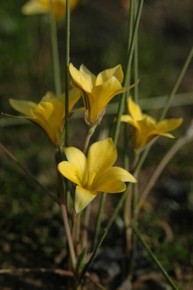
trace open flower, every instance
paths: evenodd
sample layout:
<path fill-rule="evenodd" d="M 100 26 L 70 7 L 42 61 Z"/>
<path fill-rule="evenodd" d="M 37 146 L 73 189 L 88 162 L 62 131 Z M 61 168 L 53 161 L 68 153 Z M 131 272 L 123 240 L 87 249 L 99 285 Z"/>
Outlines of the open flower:
<path fill-rule="evenodd" d="M 66 8 L 66 0 L 29 0 L 22 8 L 22 10 L 23 14 L 27 15 L 40 14 L 45 14 L 50 12 L 52 8 L 52 4 L 53 6 L 54 13 L 56 20 L 60 20 L 65 16 Z M 75 8 L 77 6 L 78 2 L 78 0 L 71 0 L 70 3 L 70 8 L 71 10 Z"/>
<path fill-rule="evenodd" d="M 136 182 L 135 178 L 128 172 L 126 170 L 119 167 L 111 167 L 115 162 L 117 158 L 117 153 L 116 148 L 111 138 L 110 138 L 94 143 L 90 146 L 87 157 L 78 149 L 74 147 L 69 147 L 65 149 L 65 153 L 68 161 L 64 161 L 58 164 L 58 169 L 62 175 L 74 183 L 77 184 L 75 192 L 75 209 L 77 213 L 83 210 L 96 196 L 98 192 L 115 193 L 121 192 L 125 191 L 126 187 L 125 182 Z"/>
<path fill-rule="evenodd" d="M 20 100 L 10 99 L 9 101 L 11 106 L 17 111 L 23 114 L 24 117 L 38 124 L 46 133 L 52 142 L 56 146 L 60 146 L 63 144 L 64 134 L 64 125 L 65 109 L 65 105 L 64 94 L 60 98 L 56 98 L 51 92 L 48 92 L 41 100 L 39 103 L 24 100 Z M 75 88 L 70 91 L 69 96 L 69 112 L 71 112 L 75 104 L 78 100 L 80 96 L 80 92 Z"/>
<path fill-rule="evenodd" d="M 165 119 L 157 122 L 155 119 L 148 115 L 142 113 L 141 108 L 130 98 L 129 97 L 128 104 L 128 111 L 131 115 L 124 115 L 120 118 L 122 122 L 126 122 L 135 127 L 135 133 L 134 140 L 135 146 L 137 149 L 145 147 L 152 139 L 158 136 L 164 136 L 170 138 L 174 138 L 173 134 L 167 133 L 179 127 L 182 122 L 182 118 L 174 119 Z"/>
<path fill-rule="evenodd" d="M 118 65 L 113 68 L 107 69 L 103 71 L 96 76 L 89 71 L 84 65 L 81 65 L 79 70 L 75 68 L 71 63 L 69 69 L 72 79 L 74 86 L 78 87 L 82 91 L 83 95 L 84 103 L 86 111 L 85 112 L 85 120 L 89 125 L 93 125 L 100 122 L 103 115 L 106 107 L 113 97 L 118 94 L 126 90 L 126 88 L 123 88 L 121 84 L 123 80 L 123 73 L 121 65 Z"/>

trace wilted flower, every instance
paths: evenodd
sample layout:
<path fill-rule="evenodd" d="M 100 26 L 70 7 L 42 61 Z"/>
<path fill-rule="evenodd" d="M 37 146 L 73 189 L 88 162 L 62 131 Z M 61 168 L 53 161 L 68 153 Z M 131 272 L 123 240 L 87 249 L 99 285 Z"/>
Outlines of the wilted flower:
<path fill-rule="evenodd" d="M 110 138 L 94 143 L 90 146 L 88 153 L 88 157 L 85 156 L 82 151 L 74 147 L 69 147 L 65 149 L 65 153 L 68 161 L 64 161 L 58 164 L 58 169 L 62 175 L 74 183 L 77 184 L 75 192 L 75 209 L 78 214 L 81 211 L 97 196 L 98 192 L 115 193 L 121 192 L 125 191 L 126 187 L 125 182 L 136 182 L 135 178 L 128 172 L 126 170 L 119 167 L 112 167 L 117 158 L 117 151 L 115 146 L 111 138 Z"/>
<path fill-rule="evenodd" d="M 20 100 L 10 99 L 10 105 L 17 111 L 23 114 L 24 117 L 38 124 L 46 133 L 52 142 L 56 146 L 61 146 L 63 143 L 64 124 L 65 110 L 65 105 L 64 94 L 60 98 L 56 98 L 51 92 L 48 92 L 41 100 L 39 103 L 31 102 L 33 101 Z M 76 89 L 72 89 L 69 94 L 69 112 L 71 112 L 75 104 L 78 100 L 80 96 L 80 92 Z"/>
<path fill-rule="evenodd" d="M 65 16 L 66 10 L 66 0 L 29 0 L 22 8 L 23 15 L 24 14 L 28 15 L 39 14 L 46 14 L 50 12 L 52 8 L 52 4 L 53 5 L 53 9 L 56 20 L 60 20 Z M 70 0 L 70 8 L 71 10 L 75 8 L 77 6 L 78 2 L 78 0 Z"/>
<path fill-rule="evenodd" d="M 107 105 L 111 100 L 114 96 L 126 90 L 126 88 L 123 88 L 121 84 L 123 80 L 123 73 L 121 65 L 118 65 L 113 68 L 107 69 L 103 71 L 96 76 L 89 71 L 84 65 L 81 65 L 79 70 L 75 68 L 71 63 L 69 69 L 72 79 L 74 86 L 78 87 L 82 91 L 83 95 L 84 103 L 86 111 L 85 112 L 85 120 L 89 125 L 93 125 L 100 122 L 101 120 Z"/>
<path fill-rule="evenodd" d="M 174 119 L 165 119 L 160 121 L 156 121 L 155 119 L 148 115 L 142 113 L 141 108 L 130 98 L 129 97 L 128 104 L 128 111 L 130 115 L 124 115 L 120 118 L 122 122 L 126 122 L 135 127 L 135 132 L 134 139 L 135 147 L 139 149 L 144 147 L 154 138 L 158 136 L 164 136 L 170 138 L 174 138 L 173 134 L 167 133 L 179 127 L 182 122 L 182 118 Z"/>

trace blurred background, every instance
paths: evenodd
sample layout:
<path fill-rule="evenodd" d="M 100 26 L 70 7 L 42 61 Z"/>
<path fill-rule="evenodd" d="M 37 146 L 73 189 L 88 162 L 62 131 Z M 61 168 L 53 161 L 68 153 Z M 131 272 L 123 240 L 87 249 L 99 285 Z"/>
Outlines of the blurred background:
<path fill-rule="evenodd" d="M 43 193 L 41 189 L 25 176 L 4 152 L 0 148 L 0 268 L 25 267 L 62 267 L 64 263 L 66 254 L 63 247 L 64 239 L 62 224 L 58 207 L 54 204 L 50 197 Z M 183 148 L 167 167 L 156 186 L 144 212 L 141 227 L 149 236 L 149 240 L 164 265 L 175 278 L 179 280 L 184 289 L 190 290 L 193 286 L 193 229 L 192 225 L 193 213 L 193 165 L 192 143 Z M 48 90 L 54 91 L 50 29 L 48 17 L 42 15 L 26 16 L 21 13 L 21 8 L 26 1 L 20 0 L 8 1 L 2 1 L 0 8 L 0 111 L 4 113 L 15 114 L 8 104 L 9 98 L 39 101 Z M 146 0 L 144 6 L 139 32 L 139 93 L 142 100 L 168 95 L 171 91 L 185 59 L 193 44 L 193 0 L 180 1 L 176 0 Z M 128 0 L 81 0 L 71 15 L 71 62 L 76 66 L 83 64 L 96 74 L 102 70 L 120 63 L 125 67 L 126 63 L 126 56 L 128 21 Z M 53 149 L 40 129 L 31 124 L 21 123 L 1 115 L 0 122 L 0 139 L 2 143 L 9 151 L 37 177 L 40 182 L 50 190 L 55 191 L 56 178 L 55 174 Z M 184 117 L 184 123 L 176 133 L 177 137 L 185 133 L 192 119 L 193 105 L 193 64 L 191 64 L 180 86 L 178 93 L 183 100 L 184 105 L 178 106 L 175 101 L 168 114 L 169 117 Z M 59 289 L 65 289 L 59 278 L 49 276 L 49 286 L 45 284 L 48 279 L 46 275 L 42 277 L 37 276 L 30 280 L 29 276 L 21 278 L 14 276 L 10 281 L 5 274 L 1 274 L 0 279 L 0 289 L 53 289 L 57 285 Z M 154 149 L 152 158 L 148 159 L 142 175 L 142 185 L 148 180 L 160 159 L 158 152 L 164 154 L 172 143 L 162 139 Z M 60 55 L 62 81 L 64 78 L 65 48 L 65 26 L 63 21 L 58 26 L 59 51 Z M 80 139 L 82 133 L 74 120 L 73 133 Z M 167 288 L 155 288 L 163 284 L 154 280 L 153 288 L 149 284 L 147 289 L 166 289 Z M 119 289 L 112 286 L 115 276 L 110 279 L 111 289 Z M 72 135 L 72 142 L 79 144 L 79 140 Z M 144 284 L 134 289 L 146 289 Z M 153 111 L 155 117 L 159 111 Z M 101 126 L 106 126 L 105 120 Z"/>

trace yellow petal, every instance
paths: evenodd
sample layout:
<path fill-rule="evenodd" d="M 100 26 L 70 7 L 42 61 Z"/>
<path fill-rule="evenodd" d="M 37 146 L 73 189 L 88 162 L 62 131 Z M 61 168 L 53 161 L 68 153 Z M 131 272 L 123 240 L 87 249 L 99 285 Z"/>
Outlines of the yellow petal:
<path fill-rule="evenodd" d="M 96 84 L 94 85 L 100 85 L 105 82 L 113 76 L 121 83 L 122 83 L 123 79 L 123 75 L 122 66 L 120 65 L 118 65 L 112 68 L 108 69 L 107 69 L 98 74 L 97 78 L 96 79 Z"/>
<path fill-rule="evenodd" d="M 122 87 L 120 82 L 113 76 L 105 82 L 100 85 L 94 87 L 92 92 L 97 98 L 100 107 L 105 107 L 112 98 L 113 97 L 121 91 L 122 91 Z"/>
<path fill-rule="evenodd" d="M 41 3 L 43 2 L 35 0 L 32 0 L 28 2 L 22 7 L 22 13 L 26 15 L 41 13 L 47 13 L 48 10 L 46 6 Z"/>
<path fill-rule="evenodd" d="M 73 66 L 73 64 L 70 64 L 69 67 L 69 71 L 75 85 L 76 85 L 83 90 L 87 92 L 91 92 L 92 88 L 91 79 L 90 75 L 82 72 L 83 71 L 80 71 Z"/>
<path fill-rule="evenodd" d="M 94 87 L 96 79 L 96 76 L 87 68 L 83 65 L 81 65 L 80 68 L 80 72 L 84 75 L 87 80 L 89 84 L 90 89 L 91 91 L 93 87 Z"/>
<path fill-rule="evenodd" d="M 79 186 L 76 187 L 75 198 L 75 209 L 76 213 L 78 213 L 82 211 L 96 196 L 96 192 L 90 191 Z"/>
<path fill-rule="evenodd" d="M 25 116 L 30 118 L 33 117 L 33 110 L 36 108 L 37 104 L 33 102 L 29 101 L 22 100 L 18 100 L 10 99 L 9 102 L 12 107 L 17 111 L 25 115 Z"/>
<path fill-rule="evenodd" d="M 80 90 L 76 88 L 72 88 L 69 92 L 69 112 L 71 112 L 74 106 L 77 102 L 79 99 L 81 95 L 81 94 Z"/>
<path fill-rule="evenodd" d="M 93 189 L 97 190 L 98 191 L 103 191 L 108 193 L 112 193 L 124 191 L 125 190 L 125 186 L 124 182 L 130 182 L 134 183 L 136 182 L 136 178 L 135 180 L 134 176 L 124 169 L 119 167 L 113 167 L 108 169 L 104 172 L 100 172 L 96 175 L 94 180 L 93 183 Z"/>
<path fill-rule="evenodd" d="M 117 166 L 113 167 L 109 169 L 108 170 L 108 174 L 112 176 L 113 177 L 117 177 L 115 178 L 122 180 L 120 181 L 127 182 L 136 183 L 137 181 L 133 175 L 126 170 L 120 167 L 115 167 Z"/>
<path fill-rule="evenodd" d="M 81 183 L 78 175 L 77 168 L 72 164 L 66 161 L 63 161 L 58 164 L 58 169 L 59 171 L 63 176 L 71 181 L 76 184 L 80 185 Z"/>
<path fill-rule="evenodd" d="M 97 178 L 95 184 L 94 182 L 93 189 L 94 189 L 101 192 L 110 193 L 116 193 L 125 191 L 126 187 L 125 183 L 118 179 L 112 179 L 112 176 L 105 173 L 103 174 L 105 175 L 101 175 L 100 178 Z"/>
<path fill-rule="evenodd" d="M 129 98 L 128 103 L 128 108 L 129 112 L 133 119 L 138 120 L 142 119 L 143 117 L 143 116 L 140 106 L 135 103 L 132 99 L 133 98 Z"/>
<path fill-rule="evenodd" d="M 107 105 L 113 97 L 121 92 L 123 88 L 122 88 L 120 83 L 115 77 L 111 77 L 108 81 L 98 86 L 94 87 L 92 92 L 91 94 L 87 94 L 86 98 L 85 96 L 86 101 L 85 103 L 88 110 L 88 122 L 92 124 L 96 123 L 105 109 Z"/>
<path fill-rule="evenodd" d="M 87 160 L 83 152 L 78 149 L 74 147 L 66 147 L 64 151 L 66 155 L 67 159 L 76 169 L 77 174 L 79 179 L 82 184 L 84 184 L 86 176 L 86 172 Z"/>
<path fill-rule="evenodd" d="M 99 172 L 100 171 L 102 172 L 113 165 L 117 158 L 117 151 L 115 146 L 111 138 L 107 138 L 107 139 L 93 143 L 89 149 L 88 156 L 88 165 L 89 171 Z"/>
<path fill-rule="evenodd" d="M 126 186 L 125 183 L 117 179 L 117 180 L 106 179 L 106 182 L 104 183 L 98 183 L 98 191 L 108 193 L 117 193 L 124 192 L 126 190 Z"/>
<path fill-rule="evenodd" d="M 121 117 L 121 121 L 124 122 L 128 123 L 133 126 L 136 127 L 138 127 L 137 122 L 137 121 L 133 119 L 130 115 L 122 115 Z"/>
<path fill-rule="evenodd" d="M 157 132 L 157 135 L 169 138 L 174 139 L 175 138 L 174 135 L 173 135 L 169 133 L 160 133 L 158 134 Z"/>
<path fill-rule="evenodd" d="M 142 148 L 146 146 L 154 137 L 158 135 L 156 128 L 155 120 L 149 116 L 147 115 L 143 115 L 146 116 L 142 119 L 138 121 L 136 121 L 137 126 L 135 126 L 136 130 L 135 131 L 135 147 L 138 148 Z"/>
<path fill-rule="evenodd" d="M 36 118 L 36 122 L 45 130 L 52 142 L 56 145 L 57 145 L 58 141 L 58 137 L 59 139 L 62 132 L 64 115 L 64 106 L 61 102 L 56 99 L 55 99 L 51 101 L 42 101 L 39 103 L 34 111 L 34 115 Z"/>
<path fill-rule="evenodd" d="M 159 132 L 161 133 L 165 133 L 173 130 L 179 127 L 181 124 L 183 120 L 182 118 L 175 119 L 175 118 L 173 119 L 166 119 L 159 122 L 158 122 L 156 127 Z"/>
<path fill-rule="evenodd" d="M 22 12 L 26 15 L 41 14 L 50 12 L 52 7 L 50 1 L 51 0 L 29 0 L 22 8 Z M 61 19 L 65 16 L 66 8 L 66 0 L 53 0 L 53 7 L 54 13 L 56 20 L 60 20 Z M 70 6 L 71 10 L 75 8 L 77 5 L 78 4 L 78 0 L 71 0 L 70 2 Z"/>

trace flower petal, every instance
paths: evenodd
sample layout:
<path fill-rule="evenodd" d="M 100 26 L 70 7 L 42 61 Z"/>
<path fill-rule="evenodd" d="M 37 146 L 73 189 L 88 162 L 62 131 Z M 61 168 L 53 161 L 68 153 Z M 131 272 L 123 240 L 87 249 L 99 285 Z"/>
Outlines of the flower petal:
<path fill-rule="evenodd" d="M 58 164 L 58 169 L 59 171 L 63 176 L 71 181 L 76 184 L 80 185 L 80 182 L 79 177 L 77 172 L 77 168 L 72 164 L 66 161 L 63 161 Z"/>
<path fill-rule="evenodd" d="M 130 115 L 122 115 L 121 117 L 121 121 L 124 122 L 128 123 L 133 126 L 136 127 L 138 127 L 138 125 L 137 121 L 133 119 Z"/>
<path fill-rule="evenodd" d="M 91 75 L 77 69 L 72 65 L 74 64 L 70 64 L 69 67 L 69 71 L 75 85 L 81 89 L 87 92 L 91 92 L 92 88 L 92 86 L 91 79 L 92 79 Z"/>
<path fill-rule="evenodd" d="M 131 97 L 130 97 L 128 101 L 128 110 L 133 119 L 138 120 L 142 119 L 143 118 L 143 114 L 139 105 L 134 102 Z"/>
<path fill-rule="evenodd" d="M 112 179 L 112 176 L 107 172 L 102 175 L 102 173 L 99 178 L 95 178 L 95 181 L 93 185 L 93 189 L 94 189 L 101 192 L 110 193 L 116 193 L 125 191 L 126 187 L 125 183 L 122 181 L 118 179 Z"/>
<path fill-rule="evenodd" d="M 81 184 L 84 184 L 86 176 L 86 172 L 87 160 L 83 152 L 78 149 L 74 147 L 68 147 L 64 149 L 64 151 L 66 155 L 68 161 L 76 168 L 76 172 L 78 176 L 79 181 L 80 179 Z"/>
<path fill-rule="evenodd" d="M 12 107 L 17 111 L 25 115 L 25 116 L 30 118 L 33 117 L 33 110 L 36 108 L 37 104 L 33 102 L 24 100 L 20 100 L 10 99 L 9 102 Z"/>
<path fill-rule="evenodd" d="M 69 112 L 71 112 L 74 106 L 77 102 L 79 99 L 81 95 L 81 91 L 80 90 L 76 88 L 72 88 L 69 92 Z"/>
<path fill-rule="evenodd" d="M 122 83 L 123 79 L 123 75 L 122 66 L 120 65 L 118 65 L 112 68 L 108 69 L 107 69 L 98 74 L 97 78 L 96 79 L 96 84 L 94 85 L 100 85 L 105 82 L 113 76 L 121 83 Z"/>
<path fill-rule="evenodd" d="M 117 158 L 117 151 L 115 146 L 111 138 L 107 138 L 107 139 L 93 143 L 89 149 L 88 156 L 88 165 L 89 171 L 93 171 L 97 173 L 97 172 L 101 171 L 102 172 L 113 165 Z"/>
<path fill-rule="evenodd" d="M 121 92 L 123 88 L 122 87 L 120 82 L 113 76 L 110 78 L 105 82 L 104 82 L 101 84 L 94 87 L 92 92 L 94 96 L 96 96 L 98 103 L 99 108 L 104 108 L 113 97 Z"/>
<path fill-rule="evenodd" d="M 123 182 L 130 182 L 134 183 L 136 182 L 136 178 L 135 180 L 134 176 L 124 169 L 119 167 L 113 167 L 108 169 L 104 172 L 100 172 L 96 175 L 94 180 L 93 183 L 93 188 L 98 191 L 103 191 L 109 193 L 120 192 L 125 190 L 125 183 Z"/>
<path fill-rule="evenodd" d="M 80 68 L 80 72 L 82 72 L 85 77 L 88 81 L 90 85 L 90 86 L 91 91 L 94 85 L 95 85 L 96 77 L 88 68 L 85 67 L 87 66 L 81 65 Z"/>
<path fill-rule="evenodd" d="M 44 5 L 41 2 L 41 1 L 32 0 L 28 2 L 22 7 L 22 13 L 26 15 L 29 15 L 39 13 L 46 13 L 48 12 L 48 8 Z"/>
<path fill-rule="evenodd" d="M 183 120 L 182 118 L 177 118 L 179 119 L 172 118 L 174 119 L 166 119 L 159 122 L 158 122 L 156 127 L 158 131 L 158 132 L 163 133 L 169 132 L 179 127 L 181 124 Z"/>
<path fill-rule="evenodd" d="M 49 13 L 51 10 L 51 1 L 49 0 L 29 0 L 22 8 L 22 13 L 26 15 L 40 14 L 45 13 Z M 66 1 L 64 0 L 53 0 L 53 8 L 55 17 L 57 21 L 61 20 L 65 15 L 66 7 Z M 77 6 L 78 2 L 78 0 L 71 0 L 70 3 L 70 9 L 72 10 Z"/>
<path fill-rule="evenodd" d="M 75 209 L 76 213 L 78 213 L 82 211 L 96 196 L 96 192 L 92 191 L 90 191 L 79 186 L 76 187 L 75 198 Z"/>
<path fill-rule="evenodd" d="M 109 169 L 108 170 L 108 174 L 112 175 L 112 177 L 117 177 L 115 178 L 119 179 L 124 182 L 129 182 L 136 183 L 137 181 L 133 175 L 126 170 L 120 167 L 115 167 L 117 166 L 113 167 Z"/>

